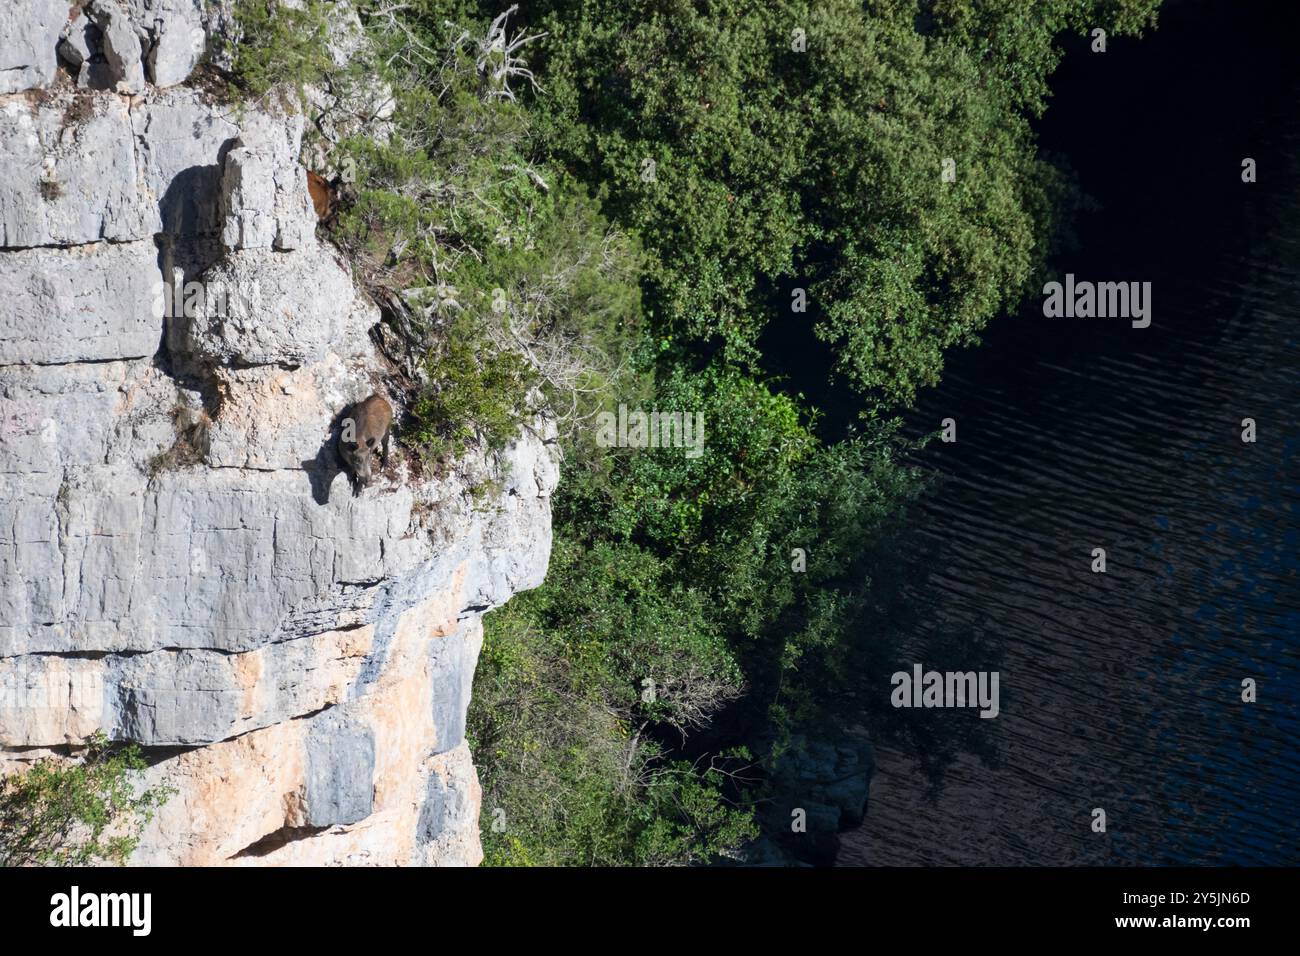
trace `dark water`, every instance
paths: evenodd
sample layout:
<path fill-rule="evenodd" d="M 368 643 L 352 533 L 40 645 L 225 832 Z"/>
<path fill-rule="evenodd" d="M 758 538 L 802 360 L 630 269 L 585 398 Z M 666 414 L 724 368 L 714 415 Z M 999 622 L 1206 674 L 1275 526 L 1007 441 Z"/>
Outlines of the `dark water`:
<path fill-rule="evenodd" d="M 839 864 L 1300 864 L 1300 599 L 1298 595 L 1297 326 L 1300 310 L 1300 69 L 1288 5 L 1189 2 L 1168 9 L 1158 33 L 1094 56 L 1075 43 L 1057 77 L 1057 96 L 1040 132 L 1043 146 L 1066 154 L 1101 207 L 1081 220 L 1081 250 L 1061 257 L 1054 272 L 1098 280 L 1150 280 L 1153 284 L 1153 327 L 1140 331 L 1121 319 L 1045 319 L 1039 305 L 995 323 L 983 346 L 954 357 L 942 385 L 923 397 L 910 424 L 920 433 L 950 416 L 958 421 L 958 443 L 929 445 L 919 460 L 942 477 L 915 516 L 915 547 L 929 552 L 930 574 L 913 578 L 909 600 L 934 608 L 910 640 L 919 647 L 929 630 L 961 634 L 976 648 L 967 666 L 1000 670 L 1002 714 L 982 722 L 971 712 L 945 712 L 944 719 L 979 723 L 996 755 L 990 762 L 959 753 L 933 790 L 905 749 L 881 745 L 866 823 L 845 838 Z M 1257 184 L 1240 182 L 1241 159 L 1250 155 L 1260 164 Z M 1242 443 L 1240 421 L 1249 416 L 1258 422 L 1258 443 Z M 1108 574 L 1090 572 L 1094 547 L 1108 551 Z M 1258 703 L 1241 702 L 1241 680 L 1258 682 Z M 1107 833 L 1091 832 L 1091 810 L 1106 810 Z"/>

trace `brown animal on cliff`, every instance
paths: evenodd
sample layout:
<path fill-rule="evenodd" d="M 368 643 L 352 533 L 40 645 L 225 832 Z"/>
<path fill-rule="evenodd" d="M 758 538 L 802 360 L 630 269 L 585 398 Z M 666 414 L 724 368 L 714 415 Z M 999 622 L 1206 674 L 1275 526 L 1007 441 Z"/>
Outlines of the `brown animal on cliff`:
<path fill-rule="evenodd" d="M 315 172 L 308 170 L 307 175 L 309 191 L 318 220 L 324 222 L 333 214 L 335 205 L 335 193 L 329 182 Z"/>
<path fill-rule="evenodd" d="M 352 488 L 355 496 L 371 480 L 373 455 L 379 451 L 383 465 L 387 466 L 393 412 L 390 404 L 379 395 L 373 394 L 351 408 L 342 422 L 338 442 L 339 457 L 351 473 Z"/>

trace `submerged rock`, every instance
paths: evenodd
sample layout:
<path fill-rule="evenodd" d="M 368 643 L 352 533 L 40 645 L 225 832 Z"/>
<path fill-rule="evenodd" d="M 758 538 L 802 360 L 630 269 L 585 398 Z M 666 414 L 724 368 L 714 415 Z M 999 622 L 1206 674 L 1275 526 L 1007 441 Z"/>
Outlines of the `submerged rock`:
<path fill-rule="evenodd" d="M 832 865 L 839 850 L 839 833 L 860 824 L 866 814 L 871 776 L 874 771 L 874 753 L 868 741 L 854 736 L 834 735 L 813 739 L 801 734 L 792 736 L 785 747 L 768 751 L 769 794 L 759 818 L 765 836 L 750 847 L 744 857 L 748 865 Z"/>

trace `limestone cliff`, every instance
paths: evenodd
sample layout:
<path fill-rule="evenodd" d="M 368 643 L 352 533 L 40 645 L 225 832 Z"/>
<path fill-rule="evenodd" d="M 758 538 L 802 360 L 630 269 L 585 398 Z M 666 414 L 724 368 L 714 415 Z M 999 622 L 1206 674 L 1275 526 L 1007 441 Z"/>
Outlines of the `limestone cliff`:
<path fill-rule="evenodd" d="M 546 433 L 527 431 L 504 454 L 463 462 L 450 477 L 430 478 L 399 454 L 381 477 L 354 498 L 335 460 L 330 433 L 347 404 L 386 387 L 386 368 L 369 335 L 380 317 L 331 246 L 319 241 L 301 153 L 304 119 L 295 108 L 224 107 L 198 90 L 190 75 L 219 40 L 227 10 L 203 0 L 6 0 L 0 17 L 0 773 L 64 748 L 97 729 L 144 745 L 153 779 L 167 778 L 178 791 L 149 826 L 134 863 L 474 864 L 478 861 L 478 786 L 463 732 L 483 612 L 543 580 L 550 547 L 549 495 L 558 477 L 552 442 Z M 493 499 L 473 505 L 468 486 L 489 481 Z"/>

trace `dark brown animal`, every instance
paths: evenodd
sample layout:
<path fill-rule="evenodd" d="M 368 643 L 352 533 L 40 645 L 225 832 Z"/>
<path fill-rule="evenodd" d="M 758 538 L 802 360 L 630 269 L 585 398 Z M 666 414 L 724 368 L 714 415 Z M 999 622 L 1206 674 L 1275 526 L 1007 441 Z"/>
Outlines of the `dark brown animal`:
<path fill-rule="evenodd" d="M 383 466 L 387 465 L 393 413 L 391 405 L 379 395 L 373 394 L 352 407 L 342 421 L 338 442 L 339 457 L 350 472 L 354 496 L 359 492 L 372 478 L 372 466 L 374 453 L 379 452 Z"/>

